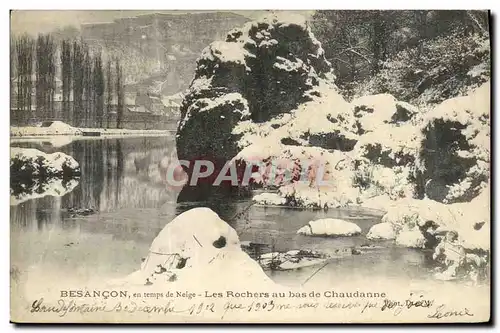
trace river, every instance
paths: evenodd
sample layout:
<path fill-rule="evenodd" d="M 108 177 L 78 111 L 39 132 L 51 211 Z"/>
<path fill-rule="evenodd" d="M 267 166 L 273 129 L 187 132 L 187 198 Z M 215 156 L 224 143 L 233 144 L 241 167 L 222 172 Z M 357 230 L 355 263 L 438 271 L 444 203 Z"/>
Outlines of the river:
<path fill-rule="evenodd" d="M 357 281 L 364 285 L 387 285 L 387 281 L 396 281 L 403 284 L 421 285 L 453 283 L 434 280 L 426 252 L 396 246 L 391 242 L 369 242 L 365 236 L 371 226 L 380 221 L 380 217 L 361 209 L 334 209 L 318 211 L 251 206 L 243 216 L 234 217 L 249 206 L 251 199 L 235 200 L 214 198 L 208 202 L 202 201 L 177 203 L 179 189 L 165 186 L 156 164 L 166 156 L 175 160 L 175 134 L 166 137 L 126 138 L 118 139 L 81 139 L 74 141 L 49 141 L 12 142 L 12 146 L 36 148 L 48 153 L 61 151 L 74 157 L 80 164 L 82 172 L 78 185 L 70 192 L 60 197 L 49 196 L 28 200 L 16 205 L 11 205 L 11 249 L 12 267 L 18 274 L 35 273 L 59 284 L 73 277 L 90 280 L 122 277 L 140 268 L 141 258 L 146 257 L 149 246 L 160 230 L 177 215 L 190 208 L 200 206 L 209 206 L 237 230 L 240 240 L 268 244 L 275 251 L 302 249 L 316 250 L 326 253 L 334 253 L 339 249 L 368 245 L 376 245 L 371 250 L 359 255 L 351 255 L 333 260 L 306 283 L 327 289 L 347 281 Z M 311 220 L 324 217 L 341 218 L 358 224 L 362 230 L 362 235 L 351 237 L 326 238 L 297 235 L 296 231 Z M 315 273 L 319 267 L 313 266 L 290 271 L 265 271 L 277 283 L 291 286 L 300 285 Z M 87 216 L 75 216 L 67 211 L 71 208 L 92 208 L 98 212 Z M 145 162 L 137 168 L 133 160 Z M 457 285 L 457 291 L 464 287 Z"/>

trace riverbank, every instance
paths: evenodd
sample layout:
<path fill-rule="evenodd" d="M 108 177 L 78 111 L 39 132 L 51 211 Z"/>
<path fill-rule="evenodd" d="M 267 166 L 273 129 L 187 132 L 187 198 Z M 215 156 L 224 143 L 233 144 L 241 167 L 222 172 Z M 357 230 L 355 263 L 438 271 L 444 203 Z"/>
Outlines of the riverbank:
<path fill-rule="evenodd" d="M 163 136 L 170 135 L 171 131 L 175 131 L 176 126 L 172 126 L 172 129 L 166 130 L 149 130 L 109 128 L 81 128 L 73 127 L 65 123 L 58 121 L 54 121 L 51 125 L 46 127 L 38 126 L 26 126 L 20 127 L 10 126 L 10 134 L 11 138 L 35 138 L 37 139 L 48 138 L 56 136 L 66 136 L 77 137 L 84 136 L 87 132 L 99 137 L 120 137 L 125 136 L 129 137 L 138 136 Z"/>

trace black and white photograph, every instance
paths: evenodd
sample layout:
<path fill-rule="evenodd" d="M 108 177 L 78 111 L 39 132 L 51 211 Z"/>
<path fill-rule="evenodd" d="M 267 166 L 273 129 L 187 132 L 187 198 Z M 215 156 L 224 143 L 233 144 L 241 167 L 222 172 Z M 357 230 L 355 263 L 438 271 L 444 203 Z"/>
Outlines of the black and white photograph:
<path fill-rule="evenodd" d="M 489 10 L 106 10 L 10 10 L 10 321 L 16 323 L 487 323 L 491 318 L 491 215 L 490 206 L 491 14 Z"/>

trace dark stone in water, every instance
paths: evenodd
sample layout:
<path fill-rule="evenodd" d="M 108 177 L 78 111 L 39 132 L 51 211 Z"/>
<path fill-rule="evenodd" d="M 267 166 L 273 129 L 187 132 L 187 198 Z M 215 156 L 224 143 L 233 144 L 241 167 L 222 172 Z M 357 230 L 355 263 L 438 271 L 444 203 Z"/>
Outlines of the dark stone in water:
<path fill-rule="evenodd" d="M 73 207 L 71 208 L 70 208 L 66 211 L 71 214 L 70 215 L 71 218 L 83 216 L 88 216 L 96 213 L 97 211 L 92 208 L 77 208 Z"/>

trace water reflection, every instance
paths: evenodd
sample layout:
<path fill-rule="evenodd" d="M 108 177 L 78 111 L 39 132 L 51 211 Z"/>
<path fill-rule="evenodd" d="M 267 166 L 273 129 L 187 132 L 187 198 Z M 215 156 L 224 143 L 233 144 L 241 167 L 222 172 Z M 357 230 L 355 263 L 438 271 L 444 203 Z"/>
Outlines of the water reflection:
<path fill-rule="evenodd" d="M 136 209 L 159 208 L 168 203 L 175 203 L 177 196 L 176 191 L 166 186 L 159 169 L 159 162 L 163 159 L 169 159 L 176 158 L 175 151 L 175 141 L 173 137 L 167 137 L 153 138 L 142 138 L 91 140 L 81 140 L 75 141 L 61 147 L 54 147 L 43 142 L 15 143 L 11 145 L 15 146 L 38 149 L 47 153 L 61 151 L 73 157 L 80 164 L 81 176 L 78 184 L 74 184 L 65 192 L 60 191 L 60 197 L 49 196 L 40 198 L 41 195 L 29 197 L 23 197 L 23 202 L 11 203 L 11 224 L 16 225 L 24 225 L 29 220 L 35 220 L 39 223 L 43 224 L 51 220 L 56 223 L 60 220 L 67 220 L 66 211 L 71 208 L 91 208 L 101 213 L 112 212 L 121 209 Z M 150 155 L 148 163 L 144 167 L 149 171 L 138 173 L 134 165 L 135 159 Z"/>
<path fill-rule="evenodd" d="M 11 191 L 10 205 L 17 205 L 26 201 L 44 197 L 46 196 L 59 197 L 63 196 L 70 192 L 79 184 L 79 178 L 71 179 L 50 178 L 46 181 L 40 182 L 38 180 L 32 179 L 28 183 L 24 182 L 11 181 Z"/>

